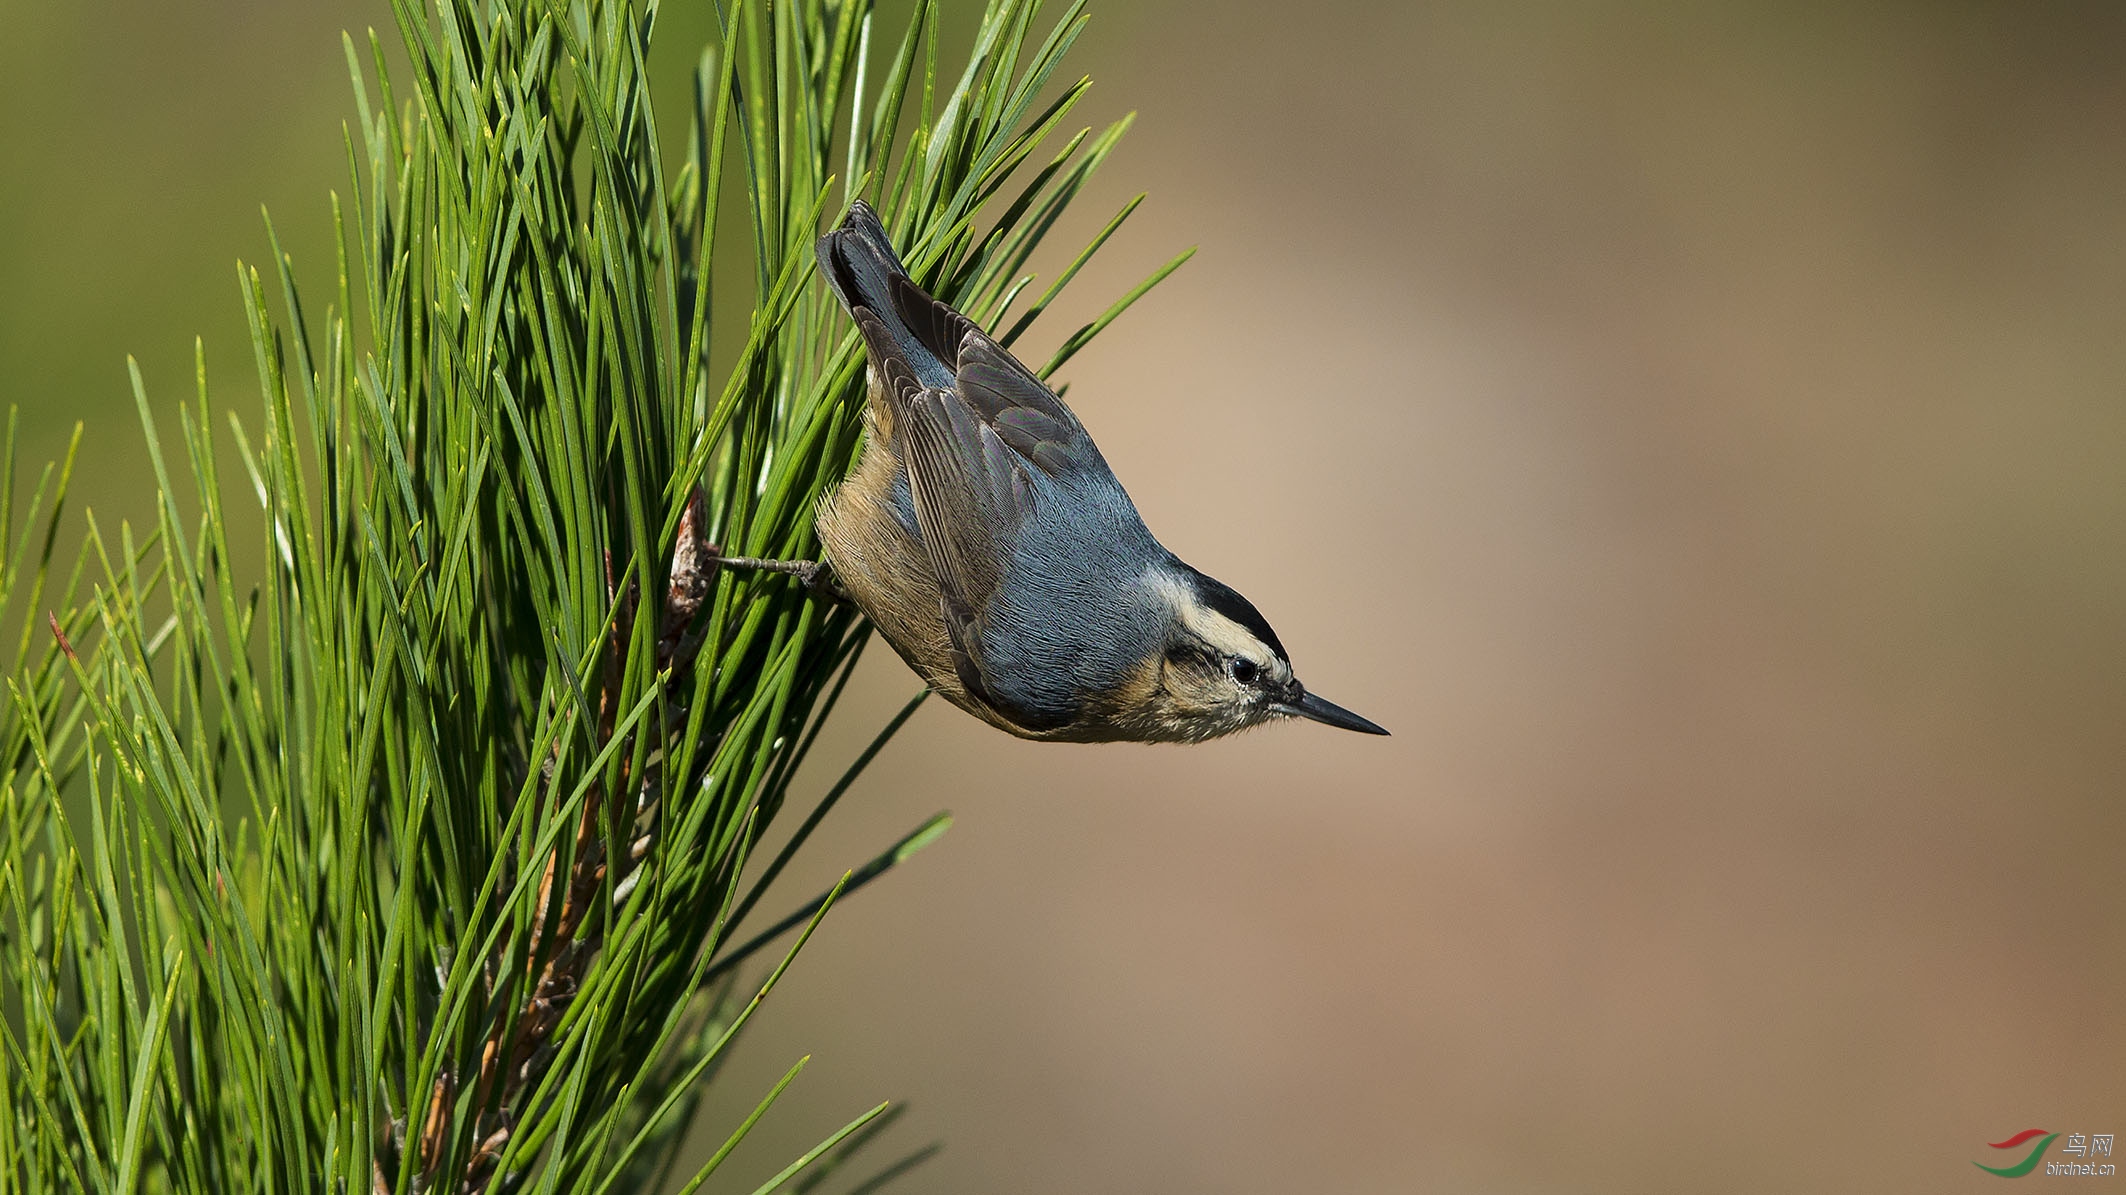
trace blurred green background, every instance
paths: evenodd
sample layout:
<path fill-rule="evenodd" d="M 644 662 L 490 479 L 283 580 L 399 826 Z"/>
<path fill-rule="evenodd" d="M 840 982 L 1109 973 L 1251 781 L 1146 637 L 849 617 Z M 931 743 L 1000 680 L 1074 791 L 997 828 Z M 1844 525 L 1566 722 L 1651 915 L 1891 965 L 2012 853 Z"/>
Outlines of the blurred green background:
<path fill-rule="evenodd" d="M 784 898 L 795 901 L 939 806 L 960 816 L 946 841 L 833 914 L 730 1067 L 702 1129 L 718 1138 L 801 1051 L 815 1060 L 730 1173 L 747 1186 L 880 1096 L 913 1104 L 876 1161 L 940 1138 L 947 1148 L 897 1189 L 936 1191 L 1933 1191 L 1987 1188 L 1985 1144 L 2027 1127 L 2096 1134 L 2126 1122 L 2126 401 L 2126 10 L 2110 5 L 1100 4 L 1075 64 L 1097 80 L 1084 119 L 1143 114 L 1063 241 L 1081 240 L 1135 190 L 1152 197 L 1035 342 L 1045 346 L 1184 244 L 1202 253 L 1066 369 L 1073 401 L 1168 546 L 1252 596 L 1277 626 L 1309 684 L 1396 731 L 1379 741 L 1297 724 L 1191 750 L 1020 744 L 933 703 L 830 821 Z M 250 415 L 256 396 L 230 265 L 265 258 L 260 202 L 314 286 L 331 260 L 326 189 L 346 186 L 339 122 L 350 106 L 338 30 L 390 23 L 384 4 L 36 4 L 0 4 L 0 399 L 21 405 L 33 459 L 88 421 L 80 493 L 108 520 L 150 509 L 123 358 L 135 353 L 162 410 L 190 394 L 192 336 L 205 335 L 219 404 Z M 877 650 L 817 758 L 836 769 L 916 684 Z M 660 52 L 674 101 L 711 21 L 706 5 L 669 5 Z"/>

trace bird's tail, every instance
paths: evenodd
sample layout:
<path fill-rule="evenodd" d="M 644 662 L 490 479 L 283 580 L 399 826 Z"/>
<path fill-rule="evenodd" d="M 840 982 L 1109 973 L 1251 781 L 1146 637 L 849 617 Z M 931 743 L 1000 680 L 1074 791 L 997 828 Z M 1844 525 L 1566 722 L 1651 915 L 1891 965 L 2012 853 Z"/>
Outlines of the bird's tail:
<path fill-rule="evenodd" d="M 866 201 L 856 200 L 841 225 L 818 239 L 816 250 L 822 272 L 846 308 L 869 308 L 884 317 L 894 314 L 893 281 L 909 277 L 876 213 Z"/>
<path fill-rule="evenodd" d="M 867 202 L 857 200 L 839 227 L 818 239 L 816 251 L 821 271 L 845 307 L 853 314 L 862 308 L 877 316 L 890 341 L 894 356 L 901 358 L 927 387 L 949 385 L 953 374 L 946 358 L 954 354 L 957 337 L 942 323 L 959 319 L 911 281 L 874 209 Z M 873 343 L 874 351 L 887 347 Z"/>

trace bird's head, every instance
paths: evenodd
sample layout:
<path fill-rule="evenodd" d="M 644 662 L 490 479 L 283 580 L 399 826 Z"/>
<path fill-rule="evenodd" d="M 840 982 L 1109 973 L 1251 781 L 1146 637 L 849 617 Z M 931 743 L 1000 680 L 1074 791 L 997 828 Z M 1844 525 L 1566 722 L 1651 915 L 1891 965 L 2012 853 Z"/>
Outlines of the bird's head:
<path fill-rule="evenodd" d="M 1146 663 L 1138 713 L 1160 738 L 1199 742 L 1281 718 L 1301 717 L 1348 730 L 1385 735 L 1387 730 L 1306 690 L 1295 676 L 1288 657 L 1273 629 L 1246 598 L 1222 583 L 1174 559 L 1154 569 L 1148 585 L 1164 609 L 1165 630 L 1159 658 Z"/>

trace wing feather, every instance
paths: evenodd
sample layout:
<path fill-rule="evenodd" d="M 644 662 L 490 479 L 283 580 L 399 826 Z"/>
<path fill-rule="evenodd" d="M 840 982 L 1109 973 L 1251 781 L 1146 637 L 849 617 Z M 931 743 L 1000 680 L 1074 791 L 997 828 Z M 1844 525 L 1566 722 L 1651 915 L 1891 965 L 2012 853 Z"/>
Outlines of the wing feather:
<path fill-rule="evenodd" d="M 955 390 L 968 406 L 1015 452 L 1046 474 L 1063 480 L 1079 473 L 1112 477 L 1087 431 L 1060 398 L 1008 352 L 977 330 L 964 336 L 957 355 Z"/>
<path fill-rule="evenodd" d="M 988 703 L 1001 707 L 985 677 L 982 613 L 1003 583 L 1011 536 L 1032 512 L 1035 496 L 1024 475 L 1022 462 L 992 429 L 978 420 L 949 390 L 922 390 L 911 396 L 901 416 L 900 430 L 919 530 L 939 583 L 941 610 L 961 682 Z"/>

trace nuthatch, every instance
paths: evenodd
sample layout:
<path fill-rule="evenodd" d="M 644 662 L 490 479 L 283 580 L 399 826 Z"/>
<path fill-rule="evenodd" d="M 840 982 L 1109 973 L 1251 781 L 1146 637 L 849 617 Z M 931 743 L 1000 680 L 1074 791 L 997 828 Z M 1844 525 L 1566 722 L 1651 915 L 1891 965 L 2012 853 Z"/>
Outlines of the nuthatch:
<path fill-rule="evenodd" d="M 833 576 L 904 660 L 949 702 L 1016 736 L 1063 741 L 1201 741 L 1291 715 L 1374 735 L 1385 729 L 1304 689 L 1274 631 L 1245 597 L 1179 560 L 1153 537 L 1084 427 L 1059 397 L 990 336 L 910 280 L 873 209 L 858 200 L 841 226 L 817 242 L 820 269 L 861 330 L 869 361 L 868 441 L 854 472 L 820 504 L 817 526 Z M 817 585 L 826 571 L 819 564 L 725 557 L 728 565 L 796 573 Z"/>

